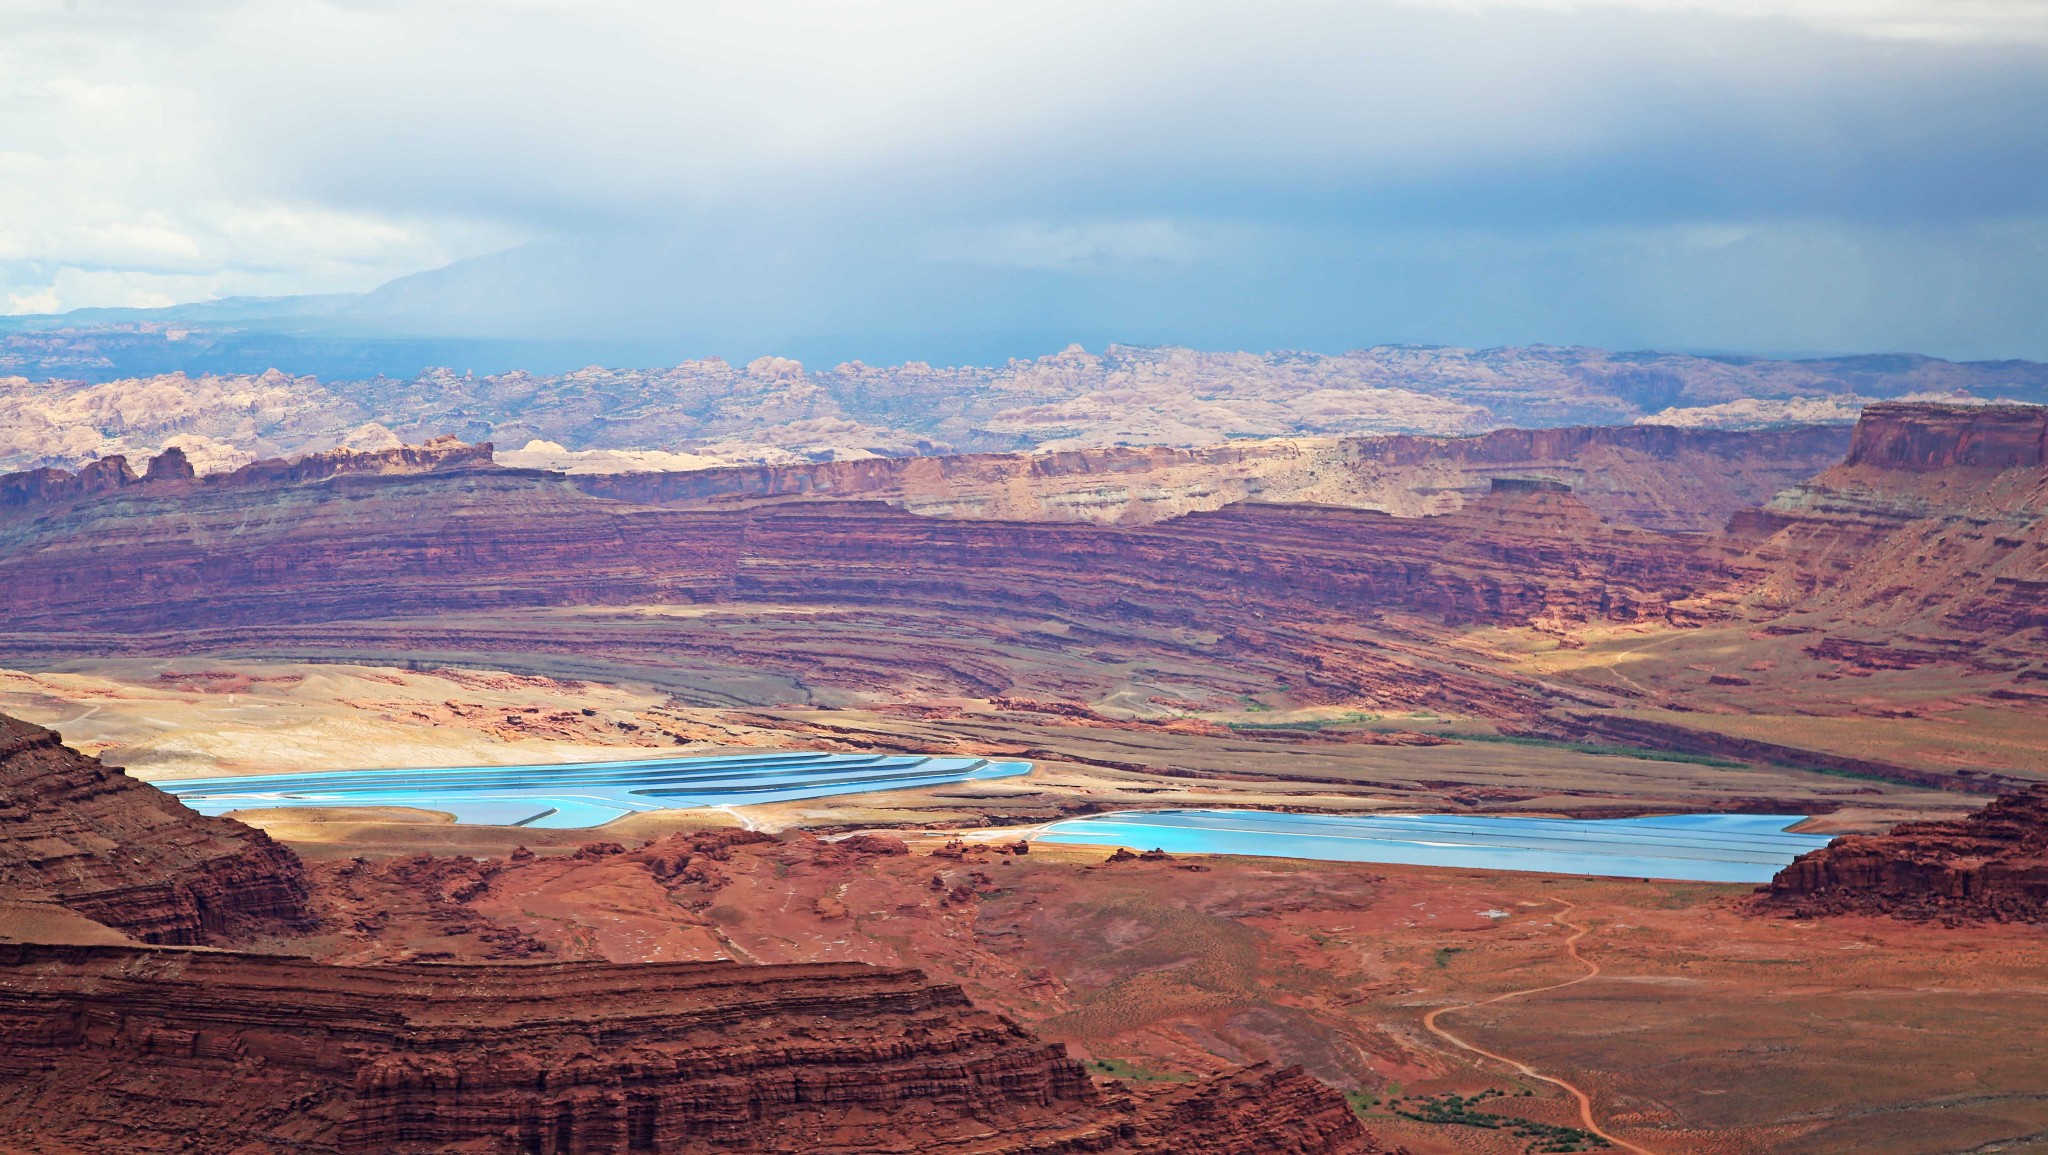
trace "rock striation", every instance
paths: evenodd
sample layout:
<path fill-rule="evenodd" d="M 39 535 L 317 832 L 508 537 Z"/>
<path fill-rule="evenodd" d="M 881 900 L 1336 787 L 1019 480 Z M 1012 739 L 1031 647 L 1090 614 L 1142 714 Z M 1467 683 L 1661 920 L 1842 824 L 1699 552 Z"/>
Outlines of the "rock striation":
<path fill-rule="evenodd" d="M 75 473 L 49 466 L 0 476 L 0 510 L 36 511 L 139 486 L 160 494 L 164 483 L 187 483 L 225 489 L 302 483 L 349 475 L 406 474 L 491 467 L 493 447 L 488 443 L 473 445 L 445 437 L 422 446 L 404 446 L 372 451 L 341 449 L 307 455 L 290 460 L 274 459 L 258 460 L 231 472 L 200 479 L 183 449 L 173 446 L 149 460 L 142 476 L 135 475 L 125 456 L 112 454 L 82 467 Z"/>
<path fill-rule="evenodd" d="M 1539 617 L 1660 618 L 1676 611 L 1673 604 L 1725 576 L 1718 565 L 1661 535 L 1610 527 L 1560 484 L 1524 487 L 1509 483 L 1452 515 L 1405 519 L 1374 511 L 1307 505 L 1241 504 L 1144 527 L 1114 528 L 916 520 L 888 507 L 850 504 L 773 507 L 750 519 L 735 579 L 735 596 L 745 600 L 908 601 L 950 607 L 1026 604 L 1183 623 L 1239 615 L 1328 612 L 1370 614 L 1396 610 L 1432 615 L 1448 622 L 1522 623 Z"/>
<path fill-rule="evenodd" d="M 1924 663 L 1944 650 L 1988 645 L 1999 653 L 1981 655 L 2012 669 L 2039 668 L 2048 646 L 2048 502 L 2048 407 L 1915 404 L 1875 405 L 1864 411 L 1845 462 L 1787 491 L 1761 510 L 1731 520 L 1728 540 L 1748 554 L 1739 564 L 1760 575 L 1746 596 L 1754 607 L 1780 616 L 1819 618 L 1830 634 L 1829 644 L 1842 655 L 1867 655 L 1881 667 Z"/>
<path fill-rule="evenodd" d="M 1800 857 L 1781 871 L 1764 892 L 1763 904 L 1799 915 L 1880 914 L 1919 919 L 1980 919 L 2048 924 L 2048 785 L 2038 785 L 2029 790 L 2005 795 L 1962 820 L 1905 823 L 1882 835 L 1850 835 Z"/>
<path fill-rule="evenodd" d="M 452 1151 L 539 1155 L 748 1152 L 1164 1153 L 1361 1155 L 1382 1150 L 1335 1093 L 1296 1070 L 1253 1069 L 1154 1098 L 1101 1092 L 1064 1052 L 915 971 L 844 964 L 757 966 L 730 963 L 329 966 L 276 956 L 113 947 L 0 945 L 0 1140 L 92 1152 L 176 1150 L 374 1155 Z"/>
<path fill-rule="evenodd" d="M 930 606 L 1038 604 L 1181 622 L 1227 605 L 1255 612 L 1417 612 L 1456 622 L 1520 623 L 1536 617 L 1655 619 L 1729 572 L 1691 542 L 1608 524 L 1561 483 L 1502 482 L 1450 515 L 1406 518 L 1371 510 L 1304 504 L 1241 503 L 1144 526 L 1109 526 L 931 519 L 877 502 L 804 503 L 729 510 L 674 509 L 589 494 L 576 478 L 487 468 L 463 446 L 422 472 L 257 468 L 194 483 L 122 489 L 119 502 L 81 497 L 0 520 L 0 579 L 22 596 L 13 629 L 146 633 L 185 628 L 366 619 L 528 607 L 816 599 Z"/>
<path fill-rule="evenodd" d="M 146 943 L 199 944 L 298 932 L 309 928 L 308 885 L 298 860 L 264 834 L 232 820 L 199 816 L 163 792 L 63 746 L 56 732 L 0 715 L 0 899 L 57 904 Z"/>
<path fill-rule="evenodd" d="M 1601 516 L 1619 523 L 1672 531 L 1707 531 L 1839 460 L 1849 435 L 1839 426 L 1734 433 L 1653 426 L 1497 430 L 1472 438 L 1393 436 L 1334 439 L 1263 439 L 1192 448 L 1106 447 L 1019 454 L 882 456 L 653 472 L 578 473 L 577 488 L 597 496 L 672 509 L 733 509 L 767 502 L 835 499 L 884 501 L 922 515 L 965 519 L 1140 524 L 1247 501 L 1351 506 L 1411 516 L 1449 513 L 1486 494 L 1493 478 L 1536 475 L 1567 483 Z M 330 450 L 290 460 L 262 460 L 200 479 L 211 489 L 302 483 L 338 476 L 488 469 L 494 461 L 517 466 L 533 455 L 446 440 L 372 451 Z M 138 478 L 123 456 L 109 456 L 72 472 L 48 467 L 0 477 L 0 513 L 33 512 L 139 485 L 196 479 L 193 462 L 175 446 L 156 456 Z"/>
<path fill-rule="evenodd" d="M 1538 476 L 1570 485 L 1590 507 L 1612 522 L 1671 531 L 1706 532 L 1840 460 L 1849 438 L 1846 427 L 1814 427 L 1737 433 L 1643 425 L 1497 430 L 1465 439 L 1400 435 L 1335 439 L 1264 439 L 1190 448 L 1103 447 L 1020 454 L 959 454 L 705 468 L 676 472 L 612 472 L 579 477 L 579 487 L 595 495 L 676 509 L 730 508 L 772 501 L 839 499 L 884 501 L 923 515 L 980 520 L 1145 524 L 1243 502 L 1320 504 L 1375 509 L 1408 517 L 1450 513 L 1487 494 L 1493 480 L 1503 476 Z M 521 454 L 500 454 L 502 463 L 523 461 Z"/>
<path fill-rule="evenodd" d="M 1920 471 L 1974 469 L 2038 468 L 2048 461 L 2048 407 L 2025 405 L 1962 406 L 1900 402 L 1876 404 L 1866 408 L 1856 427 L 1845 465 Z"/>

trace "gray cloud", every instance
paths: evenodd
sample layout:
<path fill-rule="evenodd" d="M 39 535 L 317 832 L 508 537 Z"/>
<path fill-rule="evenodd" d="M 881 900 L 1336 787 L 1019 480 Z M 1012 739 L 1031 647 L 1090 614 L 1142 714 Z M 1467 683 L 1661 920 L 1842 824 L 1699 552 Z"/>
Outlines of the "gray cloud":
<path fill-rule="evenodd" d="M 2048 354 L 2042 251 L 2048 208 L 2048 20 L 2033 2 L 1885 0 L 1369 3 L 1045 0 L 1036 4 L 878 0 L 730 3 L 289 3 L 114 6 L 82 0 L 9 11 L 0 59 L 0 292 L 20 308 L 352 288 L 517 243 L 526 249 L 396 287 L 372 313 L 427 326 L 640 331 L 660 325 L 761 342 L 830 333 L 1069 328 L 1208 344 L 1551 340 L 1765 349 L 1916 347 L 1954 354 Z"/>

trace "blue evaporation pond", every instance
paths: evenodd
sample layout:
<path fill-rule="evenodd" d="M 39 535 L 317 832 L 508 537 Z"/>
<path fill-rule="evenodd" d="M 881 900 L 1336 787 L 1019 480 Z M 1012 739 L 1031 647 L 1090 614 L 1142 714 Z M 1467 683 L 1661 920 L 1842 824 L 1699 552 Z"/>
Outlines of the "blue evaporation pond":
<path fill-rule="evenodd" d="M 563 828 L 590 828 L 634 812 L 772 802 L 1012 777 L 1030 772 L 1030 762 L 906 755 L 782 752 L 559 764 L 322 772 L 159 781 L 154 784 L 205 815 L 277 807 L 408 807 L 450 813 L 458 823 Z"/>
<path fill-rule="evenodd" d="M 1055 822 L 1036 835 L 1038 841 L 1165 850 L 1172 853 L 1249 855 L 1317 860 L 1494 869 L 1529 872 L 1737 883 L 1766 881 L 1799 854 L 1827 845 L 1830 837 L 1786 832 L 1802 815 L 1683 815 L 1593 820 L 1437 815 L 1334 816 L 1264 811 L 1164 810 L 1114 813 Z"/>

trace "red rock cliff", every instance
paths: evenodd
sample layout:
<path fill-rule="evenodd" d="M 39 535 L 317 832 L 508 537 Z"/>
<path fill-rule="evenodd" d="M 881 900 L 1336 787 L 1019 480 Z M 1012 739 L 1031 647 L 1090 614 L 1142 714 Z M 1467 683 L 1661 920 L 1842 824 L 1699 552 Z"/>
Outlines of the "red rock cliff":
<path fill-rule="evenodd" d="M 448 1151 L 529 1155 L 626 1155 L 630 1152 L 959 1152 L 1058 1155 L 1063 1152 L 1360 1155 L 1380 1150 L 1335 1093 L 1296 1072 L 1251 1071 L 1148 1099 L 1102 1095 L 1065 1053 L 916 972 L 853 965 L 605 964 L 337 967 L 271 956 L 119 948 L 0 946 L 0 1139 L 91 1152 L 201 1151 L 354 1155 Z"/>
<path fill-rule="evenodd" d="M 491 443 L 467 444 L 448 436 L 421 446 L 404 446 L 378 451 L 335 450 L 289 459 L 262 459 L 229 473 L 199 478 L 183 451 L 172 446 L 153 458 L 138 478 L 123 455 L 110 455 L 73 472 L 48 467 L 0 476 L 0 512 L 32 510 L 139 486 L 157 487 L 160 483 L 188 483 L 220 490 L 301 483 L 349 475 L 383 475 L 494 469 Z"/>
<path fill-rule="evenodd" d="M 914 519 L 880 506 L 848 504 L 777 507 L 751 519 L 734 590 L 741 599 L 781 600 L 815 598 L 951 606 L 1032 604 L 1174 620 L 1276 612 L 1374 613 L 1392 609 L 1428 614 L 1450 621 L 1520 622 L 1552 614 L 1630 619 L 1663 615 L 1671 602 L 1721 578 L 1721 571 L 1666 537 L 1608 527 L 1561 487 L 1538 490 L 1505 490 L 1442 518 L 1399 518 L 1373 511 L 1316 506 L 1243 504 L 1147 526 L 1116 529 Z"/>
<path fill-rule="evenodd" d="M 1839 460 L 1850 434 L 1840 426 L 1735 433 L 1654 426 L 1498 430 L 1466 439 L 1406 435 L 1336 439 L 1254 440 L 1193 449 L 1150 447 L 1076 449 L 1028 454 L 974 454 L 866 459 L 783 466 L 748 466 L 684 472 L 578 476 L 577 486 L 596 495 L 671 508 L 715 508 L 791 499 L 880 500 L 931 516 L 980 519 L 1141 524 L 1245 501 L 1318 503 L 1380 509 L 1406 516 L 1451 512 L 1487 493 L 1492 478 L 1530 472 L 1568 483 L 1604 518 L 1626 524 L 1669 530 L 1706 531 Z"/>
<path fill-rule="evenodd" d="M 589 496 L 563 477 L 487 470 L 331 477 L 308 482 L 180 486 L 104 502 L 82 501 L 52 515 L 0 524 L 0 581 L 19 593 L 11 630 L 151 632 L 184 628 L 365 619 L 532 606 L 653 604 L 763 598 L 931 604 L 1064 605 L 1176 620 L 1234 605 L 1260 612 L 1418 612 L 1456 621 L 1521 622 L 1536 616 L 1658 618 L 1675 602 L 1726 577 L 1692 542 L 1608 525 L 1562 486 L 1503 488 L 1443 517 L 1400 518 L 1368 509 L 1247 503 L 1140 527 L 931 519 L 875 503 L 813 503 L 721 512 L 661 509 Z"/>
<path fill-rule="evenodd" d="M 1751 551 L 1743 564 L 1763 575 L 1751 598 L 1765 609 L 1822 615 L 1858 642 L 1882 645 L 1902 635 L 2000 643 L 2011 661 L 2026 663 L 2048 647 L 2048 485 L 2042 442 L 2048 435 L 2048 406 L 1871 405 L 1857 425 L 1849 460 L 1782 494 L 1765 509 L 1731 522 L 1731 540 Z"/>
<path fill-rule="evenodd" d="M 307 884 L 299 861 L 265 834 L 231 820 L 201 816 L 164 793 L 63 746 L 55 732 L 0 715 L 0 898 L 52 901 L 148 943 L 196 944 L 261 934 L 289 933 L 309 927 Z"/>
<path fill-rule="evenodd" d="M 2038 468 L 2048 461 L 2048 407 L 2025 405 L 1958 406 L 1939 404 L 1894 402 L 1869 405 L 1856 425 L 1845 465 L 1913 470 Z"/>
<path fill-rule="evenodd" d="M 1778 874 L 1766 892 L 1765 904 L 1805 915 L 1852 913 L 2048 923 L 2048 785 L 2002 797 L 1963 820 L 1906 823 L 1881 836 L 1843 836 L 1824 848 L 1801 856 Z"/>

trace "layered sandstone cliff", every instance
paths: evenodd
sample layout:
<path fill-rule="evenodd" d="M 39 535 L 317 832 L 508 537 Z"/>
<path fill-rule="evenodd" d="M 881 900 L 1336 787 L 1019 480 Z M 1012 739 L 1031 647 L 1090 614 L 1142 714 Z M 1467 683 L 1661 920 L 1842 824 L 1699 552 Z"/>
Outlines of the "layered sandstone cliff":
<path fill-rule="evenodd" d="M 1718 566 L 1661 535 L 1618 529 L 1603 522 L 1562 486 L 1503 485 L 1454 515 L 1405 519 L 1373 511 L 1306 505 L 1242 504 L 1149 526 L 1115 529 L 914 519 L 887 507 L 851 504 L 774 507 L 750 519 L 735 578 L 735 596 L 747 600 L 827 599 L 955 607 L 1023 605 L 1179 622 L 1321 612 L 1365 616 L 1394 610 L 1426 614 L 1451 622 L 1520 623 L 1547 617 L 1638 619 L 1676 613 L 1672 605 L 1724 576 Z"/>
<path fill-rule="evenodd" d="M 572 1153 L 830 1147 L 915 1150 L 911 1136 L 956 1143 L 1001 1129 L 1055 1132 L 1082 1125 L 1097 1100 L 1082 1070 L 1055 1049 L 914 973 L 845 965 L 761 968 L 734 964 L 335 967 L 271 956 L 20 947 L 0 949 L 0 1012 L 9 1078 L 0 1111 L 18 1127 L 89 1147 L 105 1127 L 135 1127 L 130 1149 L 169 1149 L 198 1134 L 208 1150 L 383 1152 L 436 1150 L 467 1143 L 484 1150 Z M 138 1089 L 113 1101 L 94 1089 L 115 1073 Z"/>
<path fill-rule="evenodd" d="M 257 460 L 236 470 L 200 479 L 184 451 L 172 446 L 148 461 L 144 474 L 136 475 L 123 455 L 106 456 L 83 466 L 76 472 L 46 467 L 0 476 L 0 514 L 36 514 L 75 501 L 144 486 L 147 493 L 186 492 L 196 487 L 226 489 L 296 484 L 343 476 L 408 474 L 488 468 L 493 464 L 491 444 L 470 445 L 445 437 L 421 446 L 399 446 L 375 451 L 335 450 L 293 458 Z"/>
<path fill-rule="evenodd" d="M 199 816 L 166 794 L 63 746 L 57 733 L 0 715 L 0 899 L 54 903 L 147 943 L 195 944 L 299 931 L 309 926 L 307 881 L 297 859 L 262 833 L 231 820 Z"/>
<path fill-rule="evenodd" d="M 1749 596 L 1754 605 L 1776 614 L 1822 618 L 1850 644 L 1905 651 L 1937 651 L 1957 639 L 1984 640 L 2010 652 L 2010 661 L 2033 667 L 2048 641 L 2048 459 L 2048 407 L 1888 404 L 1869 407 L 1859 422 L 1846 460 L 1730 525 L 1730 537 L 1762 576 Z"/>
<path fill-rule="evenodd" d="M 119 502 L 87 494 L 0 519 L 0 579 L 19 595 L 10 628 L 139 633 L 185 628 L 385 618 L 480 609 L 761 600 L 846 600 L 931 606 L 1040 604 L 1179 621 L 1229 605 L 1255 612 L 1426 613 L 1450 621 L 1517 623 L 1540 617 L 1665 617 L 1680 600 L 1725 579 L 1725 567 L 1686 541 L 1609 525 L 1562 485 L 1522 487 L 1505 480 L 1451 515 L 1412 518 L 1324 505 L 1245 503 L 1137 527 L 931 519 L 878 503 L 812 503 L 729 510 L 683 510 L 594 496 L 569 477 L 476 467 L 459 457 L 451 467 L 415 472 L 252 470 L 202 481 L 121 488 Z"/>
<path fill-rule="evenodd" d="M 650 472 L 578 474 L 577 488 L 600 497 L 672 509 L 730 509 L 772 501 L 842 499 L 884 501 L 923 515 L 964 519 L 1139 524 L 1248 501 L 1340 505 L 1414 516 L 1452 512 L 1487 493 L 1492 480 L 1505 476 L 1539 476 L 1568 483 L 1601 516 L 1619 523 L 1673 531 L 1706 531 L 1839 460 L 1849 435 L 1841 426 L 1742 432 L 1627 426 L 1496 431 L 1468 439 L 1397 436 L 1338 439 L 1265 439 L 1194 448 L 1111 447 L 1024 454 L 918 455 Z M 263 460 L 201 479 L 212 489 L 299 483 L 337 476 L 489 469 L 493 447 L 442 440 L 427 446 L 401 446 L 375 451 L 333 450 L 289 460 Z M 0 516 L 151 483 L 196 479 L 186 452 L 173 447 L 150 461 L 146 474 L 137 477 L 123 456 L 106 457 L 72 472 L 48 467 L 0 477 Z M 522 466 L 533 454 L 496 453 L 500 463 Z"/>
<path fill-rule="evenodd" d="M 1849 440 L 1845 427 L 1819 427 L 1740 433 L 1644 426 L 1498 430 L 1469 438 L 1395 436 L 1337 439 L 1268 439 L 1186 449 L 1139 447 L 1078 449 L 1041 453 L 895 457 L 653 473 L 615 473 L 579 478 L 579 488 L 600 496 L 677 509 L 725 508 L 776 500 L 881 500 L 923 515 L 981 520 L 1146 523 L 1243 502 L 1324 504 L 1374 509 L 1409 517 L 1452 512 L 1487 494 L 1494 478 L 1533 475 L 1566 482 L 1600 515 L 1618 523 L 1673 531 L 1706 531 L 1838 461 Z"/>
<path fill-rule="evenodd" d="M 2009 405 L 1967 406 L 1901 402 L 1875 405 L 1866 409 L 1855 430 L 1845 465 L 1924 471 L 1943 470 L 2037 468 L 2048 462 L 2048 424 L 2042 407 Z"/>
<path fill-rule="evenodd" d="M 1905 823 L 1882 835 L 1847 835 L 1794 861 L 1777 875 L 1765 893 L 1764 904 L 1799 914 L 1886 914 L 1912 918 L 1961 918 L 2048 923 L 2048 785 L 2006 795 L 1962 820 Z"/>
<path fill-rule="evenodd" d="M 170 1151 L 367 1155 L 452 1151 L 558 1155 L 743 1152 L 1159 1153 L 1361 1155 L 1382 1150 L 1336 1094 L 1297 1071 L 1251 1070 L 1151 1098 L 1100 1092 L 1065 1053 L 916 972 L 846 964 L 758 966 L 726 963 L 331 966 L 272 956 L 105 947 L 0 945 L 0 1141 L 86 1152 Z"/>

